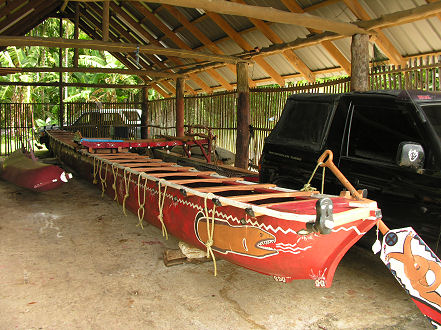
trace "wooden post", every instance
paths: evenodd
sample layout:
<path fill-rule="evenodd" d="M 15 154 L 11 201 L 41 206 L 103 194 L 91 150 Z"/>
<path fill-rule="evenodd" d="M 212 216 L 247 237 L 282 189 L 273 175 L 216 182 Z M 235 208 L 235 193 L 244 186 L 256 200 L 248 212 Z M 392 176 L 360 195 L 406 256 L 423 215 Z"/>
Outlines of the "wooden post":
<path fill-rule="evenodd" d="M 183 78 L 177 78 L 176 83 L 176 137 L 180 137 L 184 136 L 184 97 L 185 83 L 185 79 Z"/>
<path fill-rule="evenodd" d="M 63 91 L 63 74 L 61 71 L 59 74 L 59 125 L 61 128 L 64 124 L 64 112 Z M 63 48 L 59 47 L 59 67 L 63 67 Z M 63 38 L 63 19 L 60 15 L 59 28 L 59 34 L 60 38 Z"/>
<path fill-rule="evenodd" d="M 369 91 L 369 36 L 366 34 L 356 34 L 352 36 L 351 51 L 351 91 Z"/>
<path fill-rule="evenodd" d="M 148 113 L 149 106 L 148 95 L 148 91 L 149 89 L 150 88 L 146 87 L 142 89 L 142 104 L 141 125 L 141 139 L 148 139 L 149 137 L 149 128 L 147 125 L 149 124 Z"/>
<path fill-rule="evenodd" d="M 75 10 L 74 29 L 74 39 L 77 40 L 78 40 L 79 36 L 79 27 L 80 11 L 79 2 L 76 2 L 75 5 Z M 79 49 L 75 47 L 74 52 L 73 65 L 76 69 L 78 67 L 79 51 Z"/>
<path fill-rule="evenodd" d="M 108 41 L 109 39 L 109 15 L 110 1 L 103 1 L 103 18 L 102 25 L 103 37 L 103 41 Z"/>
<path fill-rule="evenodd" d="M 250 129 L 249 130 L 250 122 L 250 100 L 248 80 L 248 64 L 240 62 L 236 65 L 237 69 L 237 92 L 238 96 L 237 105 L 237 132 L 236 145 L 235 166 L 241 168 L 248 169 L 249 155 Z"/>

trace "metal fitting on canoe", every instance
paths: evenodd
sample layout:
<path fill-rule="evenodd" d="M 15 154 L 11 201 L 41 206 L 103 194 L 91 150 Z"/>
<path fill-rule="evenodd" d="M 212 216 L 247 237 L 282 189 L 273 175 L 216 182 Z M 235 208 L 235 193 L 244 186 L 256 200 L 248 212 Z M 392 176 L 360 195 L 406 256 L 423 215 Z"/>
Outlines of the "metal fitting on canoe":
<path fill-rule="evenodd" d="M 213 198 L 212 201 L 216 206 L 217 207 L 223 206 L 222 205 L 222 204 L 218 198 Z"/>
<path fill-rule="evenodd" d="M 249 208 L 245 208 L 245 212 L 251 217 L 255 217 L 255 214 L 252 208 L 250 206 Z"/>
<path fill-rule="evenodd" d="M 316 218 L 315 222 L 311 223 L 307 223 L 307 229 L 314 232 L 318 232 L 322 234 L 327 234 L 331 233 L 334 227 L 333 212 L 333 203 L 331 199 L 327 197 L 321 198 L 316 202 Z"/>

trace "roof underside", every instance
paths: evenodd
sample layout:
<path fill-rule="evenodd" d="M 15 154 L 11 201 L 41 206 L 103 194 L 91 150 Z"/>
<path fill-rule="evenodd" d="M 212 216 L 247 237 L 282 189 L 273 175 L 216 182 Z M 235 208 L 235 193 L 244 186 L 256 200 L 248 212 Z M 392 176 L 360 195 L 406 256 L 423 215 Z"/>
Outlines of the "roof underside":
<path fill-rule="evenodd" d="M 110 0 L 109 41 L 174 48 L 228 55 L 238 55 L 307 37 L 322 32 L 300 26 L 270 22 L 238 16 L 225 15 L 198 9 L 180 7 L 150 2 Z M 302 80 L 310 80 L 349 73 L 351 37 L 342 36 L 334 39 L 265 56 L 254 57 L 249 71 L 252 85 L 282 84 Z M 324 0 L 234 0 L 234 2 L 257 6 L 270 7 L 289 12 L 305 13 L 342 22 L 368 21 L 384 15 L 425 5 L 434 1 L 418 0 Z M 419 20 L 376 30 L 376 34 L 371 40 L 378 51 L 370 53 L 386 59 L 393 65 L 403 65 L 409 58 L 425 55 L 437 55 L 441 50 L 441 17 L 439 13 Z M 64 0 L 0 0 L 0 35 L 22 36 L 49 17 L 59 15 Z M 235 66 L 230 64 L 208 68 L 201 72 L 191 73 L 187 81 L 187 92 L 192 93 L 234 89 L 236 81 Z M 156 55 L 140 54 L 138 63 L 136 53 L 111 53 L 130 69 L 140 68 L 168 72 L 179 72 L 190 67 L 184 66 L 194 64 L 196 60 Z M 79 27 L 93 39 L 102 40 L 102 32 L 103 2 L 79 2 L 69 1 L 62 15 L 73 22 L 76 10 L 80 11 Z M 175 83 L 172 79 L 156 81 L 152 86 L 164 95 L 174 95 Z"/>

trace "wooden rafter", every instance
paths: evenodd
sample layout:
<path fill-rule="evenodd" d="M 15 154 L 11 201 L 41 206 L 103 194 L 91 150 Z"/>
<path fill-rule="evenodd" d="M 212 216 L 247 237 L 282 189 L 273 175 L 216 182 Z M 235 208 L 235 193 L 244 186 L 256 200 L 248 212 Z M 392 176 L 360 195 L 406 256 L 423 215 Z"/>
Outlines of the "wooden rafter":
<path fill-rule="evenodd" d="M 29 20 L 35 20 L 35 18 L 39 16 L 35 14 L 45 11 L 53 5 L 54 1 L 37 0 L 35 1 L 30 1 L 27 3 L 24 1 L 14 1 L 8 2 L 8 5 L 2 9 L 3 12 L 7 12 L 8 14 L 0 23 L 0 33 L 4 34 L 7 33 L 14 33 L 13 30 L 19 31 L 27 26 L 23 23 L 25 22 L 30 23 Z M 16 27 L 16 23 L 20 22 L 18 30 Z"/>
<path fill-rule="evenodd" d="M 311 82 L 315 82 L 315 77 L 312 73 L 308 66 L 291 50 L 287 50 L 282 53 L 290 64 L 293 66 L 296 71 L 300 72 L 307 81 Z M 261 32 L 274 44 L 281 43 L 285 42 L 264 22 L 260 19 L 250 18 L 249 19 L 257 28 Z M 245 4 L 245 0 L 233 0 L 234 2 Z"/>
<path fill-rule="evenodd" d="M 162 7 L 170 13 L 190 32 L 201 42 L 209 49 L 213 52 L 217 54 L 224 54 L 222 50 L 212 41 L 198 28 L 191 22 L 187 20 L 187 19 L 179 10 L 172 6 L 168 5 L 162 5 Z M 236 76 L 236 67 L 231 64 L 227 64 L 227 66 Z M 250 79 L 249 80 L 250 86 L 254 87 L 255 83 Z"/>
<path fill-rule="evenodd" d="M 252 51 L 254 47 L 253 47 L 234 29 L 231 26 L 228 22 L 217 13 L 207 12 L 206 15 L 208 15 L 225 33 L 229 35 L 231 39 L 235 42 L 243 49 L 247 51 Z M 255 58 L 254 61 L 265 71 L 281 86 L 285 86 L 285 82 L 278 72 L 273 69 L 263 58 Z"/>
<path fill-rule="evenodd" d="M 320 43 L 328 52 L 340 65 L 344 69 L 349 76 L 351 71 L 351 66 L 350 62 L 341 52 L 331 41 L 324 41 Z M 298 5 L 296 1 L 288 0 L 281 0 L 281 1 L 290 12 L 303 13 L 306 11 Z M 308 29 L 310 33 L 320 33 L 323 31 L 318 30 Z"/>
<path fill-rule="evenodd" d="M 208 1 L 204 0 L 156 0 L 153 2 L 184 7 L 204 9 L 206 11 L 222 14 L 231 15 L 242 16 L 280 23 L 301 26 L 328 31 L 330 31 L 344 35 L 352 35 L 358 33 L 366 33 L 366 31 L 353 24 L 332 20 L 311 15 L 292 13 L 275 9 L 271 7 L 264 7 L 240 4 L 222 0 L 212 0 Z M 95 2 L 98 0 L 73 0 L 71 1 Z M 139 2 L 151 2 L 151 0 L 132 0 Z"/>
<path fill-rule="evenodd" d="M 368 21 L 362 21 L 355 23 L 369 30 L 387 28 L 399 25 L 410 23 L 415 21 L 425 19 L 437 15 L 441 12 L 441 1 L 436 1 L 438 2 L 434 2 L 409 9 L 401 11 L 383 15 L 375 19 L 372 19 Z"/>
<path fill-rule="evenodd" d="M 135 28 L 137 32 L 141 34 L 141 36 L 147 39 L 151 43 L 159 47 L 162 47 L 160 43 L 147 31 L 141 26 L 142 25 L 125 12 L 123 8 L 116 5 L 112 3 L 111 7 L 114 12 L 123 19 L 134 28 Z M 163 70 L 170 71 L 170 69 L 165 64 L 161 62 L 155 57 L 155 60 Z M 182 63 L 178 58 L 170 57 L 174 62 L 179 64 Z M 187 84 L 186 85 L 187 89 L 193 94 L 195 93 L 193 89 Z M 170 89 L 170 84 L 166 82 L 166 87 L 168 90 L 173 90 L 174 94 L 174 88 Z M 195 75 L 189 75 L 192 79 L 199 78 Z"/>
<path fill-rule="evenodd" d="M 173 95 L 174 91 L 174 87 L 166 82 L 162 82 L 161 85 L 164 85 L 165 91 L 163 88 L 159 87 L 156 83 L 152 83 L 151 87 L 156 90 L 164 97 L 169 97 Z M 129 68 L 133 69 L 137 69 L 137 66 L 130 61 L 123 53 L 112 53 L 118 60 Z M 100 39 L 96 28 L 93 28 L 94 24 L 90 25 L 83 23 L 81 27 L 83 31 L 85 31 L 91 38 Z M 85 17 L 91 19 L 87 13 L 85 13 L 81 16 L 83 21 Z M 150 80 L 146 77 L 142 77 L 145 82 L 149 83 Z M 170 94 L 166 93 L 165 90 L 170 90 Z"/>
<path fill-rule="evenodd" d="M 156 77 L 171 78 L 186 77 L 185 75 L 172 73 L 161 72 L 152 70 L 138 69 L 117 69 L 101 68 L 97 68 L 65 67 L 35 67 L 13 68 L 0 67 L 0 76 L 4 72 L 8 72 L 7 74 L 13 73 L 26 72 L 53 72 L 72 73 L 77 72 L 94 74 L 95 73 L 106 73 L 110 74 L 115 73 L 120 74 L 131 75 Z"/>
<path fill-rule="evenodd" d="M 391 59 L 393 64 L 398 65 L 403 64 L 403 59 L 402 57 L 383 32 L 379 29 L 375 29 L 376 35 L 374 36 L 376 43 L 386 56 Z M 357 0 L 343 0 L 346 5 L 353 13 L 357 18 L 367 21 L 372 19 Z"/>
<path fill-rule="evenodd" d="M 97 6 L 93 5 L 86 4 L 85 9 L 87 9 L 83 12 L 82 17 L 85 24 L 89 24 L 94 33 L 93 32 L 94 39 L 98 40 L 102 38 L 102 34 L 100 20 L 96 17 L 100 17 L 100 10 Z M 135 44 L 139 44 L 140 40 L 134 36 L 124 29 L 122 25 L 118 24 L 114 16 L 111 17 L 112 26 L 112 30 L 110 30 L 109 37 L 114 42 L 126 42 Z M 158 60 L 156 56 L 138 53 L 138 54 L 134 51 L 132 52 L 126 52 L 127 56 L 132 58 L 134 63 L 138 62 L 135 68 L 140 66 L 144 68 L 152 68 L 154 67 L 153 63 L 160 67 L 161 67 L 161 61 Z"/>
<path fill-rule="evenodd" d="M 158 28 L 179 47 L 186 50 L 191 50 L 191 48 L 184 42 L 164 24 L 153 14 L 144 6 L 140 3 L 136 2 L 132 2 L 132 5 L 148 19 Z M 223 86 L 228 90 L 232 90 L 233 88 L 218 72 L 213 69 L 205 71 L 210 75 Z M 203 84 L 203 80 L 196 80 L 199 85 Z M 207 85 L 207 86 L 211 93 L 211 88 Z M 220 56 L 225 56 L 224 54 Z M 204 87 L 203 85 L 200 87 Z"/>

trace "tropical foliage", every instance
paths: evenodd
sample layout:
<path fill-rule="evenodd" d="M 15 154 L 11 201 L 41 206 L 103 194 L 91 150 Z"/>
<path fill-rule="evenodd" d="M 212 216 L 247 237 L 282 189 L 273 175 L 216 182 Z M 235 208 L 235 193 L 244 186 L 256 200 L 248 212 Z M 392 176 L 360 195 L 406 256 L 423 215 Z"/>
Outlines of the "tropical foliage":
<path fill-rule="evenodd" d="M 52 118 L 52 122 L 57 118 L 59 99 L 59 87 L 33 86 L 11 86 L 0 86 L 0 103 L 39 103 L 52 104 L 52 107 L 42 107 L 34 116 L 46 122 L 48 118 Z M 31 47 L 9 47 L 0 53 L 0 67 L 59 67 L 59 48 Z M 63 93 L 63 102 L 91 102 L 95 101 L 108 102 L 131 102 L 140 100 L 141 94 L 139 89 L 113 89 L 73 87 L 65 87 Z M 63 73 L 63 81 L 77 83 L 118 84 L 135 84 L 140 82 L 140 77 L 118 74 L 111 74 Z M 122 64 L 109 53 L 93 50 L 79 49 L 79 67 L 125 68 Z M 0 81 L 23 82 L 41 82 L 46 83 L 59 81 L 60 73 L 22 73 L 0 76 Z M 55 18 L 49 18 L 31 31 L 27 36 L 54 37 L 59 37 L 59 20 Z M 70 21 L 63 20 L 63 38 L 73 38 L 74 26 Z M 63 50 L 62 66 L 72 67 L 74 52 L 71 48 L 69 51 Z M 90 39 L 86 34 L 80 31 L 79 39 Z M 149 98 L 158 98 L 152 90 Z"/>

